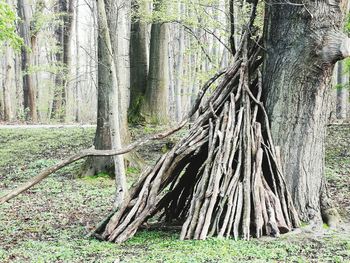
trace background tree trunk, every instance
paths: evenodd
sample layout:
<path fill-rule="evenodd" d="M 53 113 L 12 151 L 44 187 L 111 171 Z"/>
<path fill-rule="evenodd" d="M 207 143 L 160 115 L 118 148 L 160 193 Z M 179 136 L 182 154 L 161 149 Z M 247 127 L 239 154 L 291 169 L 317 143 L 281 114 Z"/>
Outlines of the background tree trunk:
<path fill-rule="evenodd" d="M 29 3 L 25 0 L 18 0 L 18 15 L 20 19 L 19 26 L 19 32 L 24 41 L 24 45 L 21 49 L 21 58 L 23 81 L 23 102 L 25 117 L 26 120 L 30 120 L 36 123 L 37 119 L 36 98 L 35 91 L 33 83 L 32 74 L 30 70 L 32 66 L 32 60 L 31 39 L 30 25 L 31 13 L 31 9 Z"/>
<path fill-rule="evenodd" d="M 151 32 L 150 49 L 149 72 L 144 106 L 142 111 L 148 122 L 163 124 L 168 123 L 168 86 L 169 82 L 168 61 L 168 27 L 166 23 L 155 21 L 152 25 Z M 164 3 L 161 1 L 156 1 L 154 4 L 154 11 L 157 12 L 161 9 Z"/>
<path fill-rule="evenodd" d="M 182 109 L 183 111 L 181 97 L 183 92 L 182 91 L 184 87 L 183 88 L 184 85 L 182 80 L 184 77 L 184 68 L 185 38 L 185 34 L 183 25 L 178 25 L 178 44 L 177 57 L 176 66 L 175 85 L 174 89 L 175 107 L 175 117 L 177 122 L 181 121 L 183 114 Z M 185 13 L 185 8 L 184 3 L 180 2 L 178 2 L 178 7 L 180 15 L 181 14 Z M 189 96 L 189 94 L 186 95 Z"/>
<path fill-rule="evenodd" d="M 13 117 L 10 93 L 12 82 L 14 69 L 13 52 L 11 48 L 7 46 L 5 49 L 5 75 L 3 81 L 3 120 L 5 121 L 9 121 L 13 120 Z"/>
<path fill-rule="evenodd" d="M 348 115 L 349 94 L 349 74 L 350 73 L 346 72 L 345 73 L 344 62 L 340 61 L 339 63 L 338 61 L 337 72 L 337 104 L 336 111 L 337 119 L 346 119 Z"/>
<path fill-rule="evenodd" d="M 58 52 L 57 50 L 56 55 L 56 60 L 58 71 L 55 82 L 56 86 L 55 89 L 53 102 L 52 107 L 52 118 L 56 118 L 62 122 L 65 122 L 66 112 L 67 92 L 68 74 L 70 69 L 71 61 L 71 42 L 73 25 L 72 21 L 73 11 L 73 0 L 58 0 L 57 7 L 57 12 L 60 18 L 60 22 L 57 27 L 55 34 L 56 34 Z"/>
<path fill-rule="evenodd" d="M 133 0 L 131 3 L 132 12 L 131 21 L 130 48 L 130 100 L 129 115 L 129 121 L 132 123 L 142 122 L 143 118 L 141 115 L 141 108 L 144 98 L 146 90 L 147 85 L 148 67 L 148 46 L 147 37 L 148 31 L 147 24 L 141 20 L 139 15 L 140 9 L 146 9 L 146 6 L 140 6 L 139 0 Z"/>
<path fill-rule="evenodd" d="M 270 118 L 273 137 L 276 145 L 282 146 L 283 170 L 296 207 L 302 220 L 308 221 L 312 220 L 319 221 L 321 217 L 321 199 L 324 182 L 324 144 L 330 97 L 330 83 L 335 62 L 348 55 L 343 45 L 347 38 L 341 33 L 342 25 L 342 14 L 339 1 L 335 6 L 325 1 L 314 2 L 308 1 L 304 3 L 307 7 L 288 5 L 275 5 L 267 3 L 265 13 L 265 36 L 266 58 L 264 68 L 264 88 L 267 110 Z"/>

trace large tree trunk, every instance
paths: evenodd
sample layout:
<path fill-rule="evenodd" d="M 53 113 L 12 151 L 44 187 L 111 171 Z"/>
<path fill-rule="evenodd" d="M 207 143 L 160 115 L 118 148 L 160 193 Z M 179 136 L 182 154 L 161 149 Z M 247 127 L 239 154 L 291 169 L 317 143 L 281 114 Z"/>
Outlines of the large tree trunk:
<path fill-rule="evenodd" d="M 328 2 L 324 1 L 313 2 L 308 0 L 301 5 L 277 5 L 267 3 L 266 8 L 265 40 L 266 56 L 264 68 L 264 90 L 267 110 L 271 121 L 271 127 L 275 144 L 281 146 L 282 150 L 283 170 L 296 207 L 302 220 L 318 222 L 321 218 L 321 200 L 324 184 L 324 144 L 330 97 L 330 83 L 335 62 L 342 59 L 348 55 L 348 41 L 345 35 L 341 33 L 343 16 L 339 1 Z"/>
<path fill-rule="evenodd" d="M 19 28 L 20 36 L 23 38 L 25 46 L 21 47 L 21 58 L 23 81 L 23 103 L 25 115 L 26 120 L 30 120 L 34 122 L 38 121 L 37 120 L 36 101 L 35 91 L 33 83 L 32 75 L 30 71 L 32 64 L 32 55 L 30 50 L 31 46 L 31 37 L 30 26 L 31 12 L 29 3 L 25 0 L 18 0 L 18 14 L 20 18 Z"/>
<path fill-rule="evenodd" d="M 144 106 L 142 111 L 148 122 L 163 124 L 168 122 L 168 84 L 169 80 L 168 65 L 168 28 L 167 24 L 156 20 L 152 25 L 151 32 L 150 51 L 149 68 L 149 72 Z M 159 12 L 163 6 L 163 1 L 156 1 L 154 4 L 154 11 Z"/>
<path fill-rule="evenodd" d="M 148 50 L 147 35 L 148 33 L 147 24 L 141 20 L 139 13 L 141 9 L 146 9 L 146 6 L 140 6 L 139 0 L 134 0 L 131 2 L 132 6 L 131 28 L 130 41 L 130 104 L 128 116 L 130 122 L 135 123 L 145 121 L 141 114 L 141 108 L 144 98 L 146 90 L 147 85 L 148 67 Z"/>

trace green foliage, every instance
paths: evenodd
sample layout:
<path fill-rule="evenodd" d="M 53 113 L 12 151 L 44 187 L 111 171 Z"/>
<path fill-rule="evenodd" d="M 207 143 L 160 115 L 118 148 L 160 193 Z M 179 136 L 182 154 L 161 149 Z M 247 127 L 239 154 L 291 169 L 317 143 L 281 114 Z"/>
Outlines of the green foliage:
<path fill-rule="evenodd" d="M 104 262 L 172 262 L 176 263 L 187 262 L 342 262 L 348 262 L 350 258 L 350 242 L 348 237 L 340 232 L 333 232 L 328 229 L 324 229 L 329 234 L 295 234 L 283 236 L 277 239 L 269 239 L 245 241 L 240 240 L 236 241 L 223 239 L 211 238 L 205 241 L 179 241 L 179 232 L 141 231 L 133 238 L 123 244 L 114 244 L 85 237 L 111 210 L 115 189 L 114 181 L 109 179 L 106 174 L 80 179 L 74 179 L 68 175 L 76 173 L 74 167 L 70 166 L 63 172 L 65 176 L 51 176 L 32 189 L 8 203 L 1 206 L 0 213 L 0 262 Z M 64 156 L 90 145 L 93 138 L 94 128 L 67 128 L 59 129 L 0 129 L 0 167 L 4 172 L 0 171 L 0 195 L 10 187 L 36 175 L 42 169 L 51 165 Z M 341 202 L 349 198 L 349 176 L 350 162 L 347 156 L 349 127 L 338 127 L 330 128 L 330 139 L 327 145 L 327 174 L 331 174 L 328 178 L 339 192 L 345 192 Z M 137 172 L 131 167 L 127 172 Z M 155 127 L 151 127 L 147 131 L 154 131 Z M 335 179 L 339 184 L 333 184 Z"/>
<path fill-rule="evenodd" d="M 33 162 L 33 160 L 48 159 L 52 159 L 53 156 L 60 158 L 70 153 L 78 147 L 82 147 L 86 148 L 92 145 L 95 129 L 93 128 L 81 128 L 59 129 L 54 129 L 39 128 L 35 129 L 0 129 L 0 170 L 7 164 L 11 163 L 13 165 L 20 167 L 28 162 Z"/>
<path fill-rule="evenodd" d="M 128 168 L 127 166 L 126 172 L 127 176 L 140 174 L 141 171 L 137 168 L 135 167 L 129 166 Z"/>
<path fill-rule="evenodd" d="M 93 180 L 91 181 L 98 179 L 110 179 L 111 177 L 112 176 L 107 173 L 99 173 L 96 175 L 86 176 L 81 179 L 86 180 L 88 180 L 86 181 Z"/>
<path fill-rule="evenodd" d="M 23 40 L 19 37 L 15 31 L 16 31 L 15 23 L 17 19 L 16 15 L 11 6 L 4 1 L 5 0 L 0 0 L 0 45 L 4 44 L 5 43 L 9 43 L 11 47 L 12 47 L 17 50 L 23 45 Z"/>

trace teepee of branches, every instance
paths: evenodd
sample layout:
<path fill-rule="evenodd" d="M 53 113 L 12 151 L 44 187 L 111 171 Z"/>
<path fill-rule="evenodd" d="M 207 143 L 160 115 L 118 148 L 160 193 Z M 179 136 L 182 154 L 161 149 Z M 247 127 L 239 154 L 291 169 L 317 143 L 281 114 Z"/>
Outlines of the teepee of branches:
<path fill-rule="evenodd" d="M 227 70 L 220 83 L 208 100 L 202 103 L 198 109 L 199 115 L 186 136 L 182 139 L 167 153 L 160 158 L 153 168 L 145 171 L 131 190 L 129 195 L 119 208 L 100 224 L 93 234 L 100 239 L 116 242 L 122 242 L 133 236 L 141 226 L 153 217 L 165 225 L 182 226 L 180 239 L 205 239 L 210 236 L 241 238 L 259 237 L 263 235 L 277 236 L 299 226 L 299 220 L 286 186 L 281 167 L 279 148 L 274 146 L 271 136 L 266 112 L 260 100 L 262 91 L 261 78 L 259 67 L 261 61 L 259 43 L 249 40 L 246 32 L 241 45 L 234 59 L 233 67 Z"/>

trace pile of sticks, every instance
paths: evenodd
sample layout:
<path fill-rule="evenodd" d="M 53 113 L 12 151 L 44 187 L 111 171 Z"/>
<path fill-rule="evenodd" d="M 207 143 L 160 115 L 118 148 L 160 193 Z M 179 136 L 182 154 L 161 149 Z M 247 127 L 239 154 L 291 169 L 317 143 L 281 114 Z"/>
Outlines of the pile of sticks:
<path fill-rule="evenodd" d="M 248 37 L 246 37 L 234 59 L 233 66 L 226 72 L 218 86 L 207 101 L 202 102 L 198 110 L 199 116 L 190 129 L 189 133 L 166 154 L 161 157 L 152 169 L 145 171 L 131 190 L 129 195 L 116 212 L 112 213 L 93 233 L 98 238 L 114 242 L 122 242 L 133 236 L 140 227 L 153 217 L 164 224 L 182 226 L 180 239 L 205 239 L 210 236 L 242 238 L 247 240 L 252 237 L 259 237 L 263 235 L 277 236 L 299 226 L 299 220 L 286 186 L 282 173 L 279 149 L 273 144 L 266 112 L 260 100 L 262 92 L 261 75 L 258 70 L 262 60 L 258 43 L 253 44 L 248 51 Z"/>

